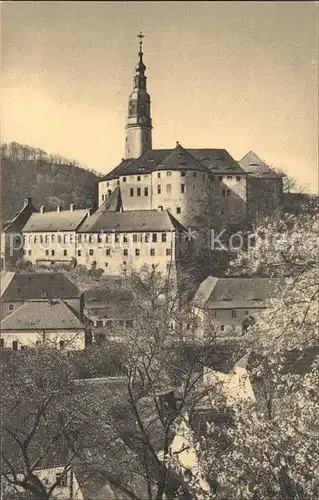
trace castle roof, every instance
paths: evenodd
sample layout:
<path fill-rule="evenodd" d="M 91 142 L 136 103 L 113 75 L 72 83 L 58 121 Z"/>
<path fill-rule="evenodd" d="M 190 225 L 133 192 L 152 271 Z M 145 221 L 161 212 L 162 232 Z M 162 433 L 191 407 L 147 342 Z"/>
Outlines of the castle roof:
<path fill-rule="evenodd" d="M 79 233 L 102 232 L 147 232 L 156 231 L 160 232 L 171 231 L 187 231 L 167 210 L 162 211 L 154 210 L 131 210 L 133 211 L 113 212 L 96 212 L 87 218 L 79 229 Z"/>
<path fill-rule="evenodd" d="M 51 211 L 40 213 L 33 213 L 28 221 L 23 228 L 21 232 L 39 232 L 68 231 L 75 231 L 87 216 L 90 211 L 87 209 L 73 210 Z"/>
<path fill-rule="evenodd" d="M 185 149 L 179 143 L 174 149 L 150 150 L 143 154 L 138 159 L 124 160 L 103 178 L 102 181 L 114 179 L 120 176 L 150 173 L 154 171 L 163 170 L 176 170 L 180 171 L 189 170 L 197 170 L 209 173 L 231 173 L 244 175 L 246 173 L 225 149 Z"/>
<path fill-rule="evenodd" d="M 280 178 L 284 177 L 284 174 L 277 173 L 272 169 L 260 158 L 258 156 L 254 151 L 250 151 L 238 162 L 243 170 L 251 177 L 270 178 Z"/>
<path fill-rule="evenodd" d="M 1 321 L 1 331 L 18 331 L 22 330 L 26 331 L 49 330 L 65 330 L 84 329 L 83 325 L 71 308 L 61 299 L 55 300 L 39 300 L 26 302 L 12 313 Z"/>

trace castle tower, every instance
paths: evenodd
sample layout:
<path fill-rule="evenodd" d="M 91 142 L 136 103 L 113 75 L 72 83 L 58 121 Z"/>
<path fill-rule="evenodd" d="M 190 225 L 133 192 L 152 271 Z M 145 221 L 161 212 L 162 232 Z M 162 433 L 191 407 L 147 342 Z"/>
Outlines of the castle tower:
<path fill-rule="evenodd" d="M 146 67 L 143 62 L 142 40 L 145 36 L 141 33 L 137 36 L 140 40 L 139 45 L 139 61 L 135 68 L 134 87 L 129 97 L 128 114 L 126 128 L 125 157 L 127 159 L 135 159 L 139 157 L 144 153 L 152 148 L 152 121 L 150 115 L 150 97 L 146 90 L 146 78 L 145 73 Z"/>

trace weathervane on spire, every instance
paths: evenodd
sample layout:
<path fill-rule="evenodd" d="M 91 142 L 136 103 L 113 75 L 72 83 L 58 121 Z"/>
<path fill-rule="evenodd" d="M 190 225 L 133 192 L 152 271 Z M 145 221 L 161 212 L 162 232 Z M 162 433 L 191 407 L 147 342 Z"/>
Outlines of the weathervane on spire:
<path fill-rule="evenodd" d="M 142 48 L 143 38 L 145 37 L 141 31 L 138 36 L 138 37 L 140 40 L 139 44 L 140 46 L 140 52 L 142 52 Z"/>

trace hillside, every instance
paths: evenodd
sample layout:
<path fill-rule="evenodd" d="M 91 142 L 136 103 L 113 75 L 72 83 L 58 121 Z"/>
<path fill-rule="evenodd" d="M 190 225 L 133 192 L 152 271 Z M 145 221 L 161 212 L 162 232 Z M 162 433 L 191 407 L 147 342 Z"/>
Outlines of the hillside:
<path fill-rule="evenodd" d="M 101 176 L 97 173 L 83 168 L 74 160 L 69 160 L 57 155 L 48 155 L 44 151 L 15 143 L 1 146 L 1 180 L 3 221 L 10 220 L 22 207 L 24 198 L 31 197 L 33 201 L 34 206 L 38 208 L 43 204 L 49 209 L 54 209 L 58 204 L 67 209 L 72 202 L 78 209 L 96 205 L 97 195 L 97 182 Z"/>

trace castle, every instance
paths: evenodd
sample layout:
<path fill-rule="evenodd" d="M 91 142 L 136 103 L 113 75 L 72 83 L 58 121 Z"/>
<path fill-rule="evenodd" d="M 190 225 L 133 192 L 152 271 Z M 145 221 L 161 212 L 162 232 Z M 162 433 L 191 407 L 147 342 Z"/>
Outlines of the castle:
<path fill-rule="evenodd" d="M 155 268 L 162 272 L 174 272 L 179 263 L 186 260 L 193 248 L 190 238 L 185 237 L 191 230 L 201 228 L 209 230 L 232 226 L 240 227 L 247 221 L 270 212 L 281 204 L 283 186 L 282 177 L 269 168 L 255 153 L 250 152 L 237 162 L 225 149 L 187 149 L 177 142 L 173 149 L 152 150 L 152 132 L 151 103 L 147 88 L 146 67 L 143 60 L 142 34 L 140 36 L 138 59 L 135 69 L 133 89 L 129 97 L 125 139 L 125 158 L 98 182 L 98 210 L 85 209 L 77 210 L 72 204 L 69 210 L 58 209 L 48 212 L 43 206 L 38 213 L 27 199 L 24 208 L 4 230 L 7 236 L 15 230 L 22 234 L 23 242 L 21 249 L 23 258 L 36 265 L 45 265 L 57 262 L 81 264 L 89 268 L 93 266 L 103 269 L 105 274 L 116 275 L 133 269 L 138 270 L 145 266 Z"/>

